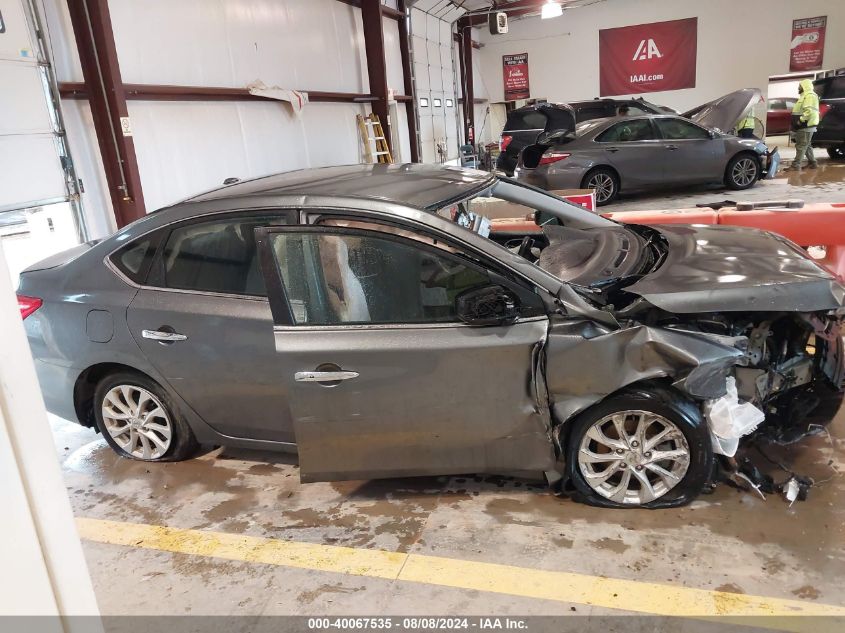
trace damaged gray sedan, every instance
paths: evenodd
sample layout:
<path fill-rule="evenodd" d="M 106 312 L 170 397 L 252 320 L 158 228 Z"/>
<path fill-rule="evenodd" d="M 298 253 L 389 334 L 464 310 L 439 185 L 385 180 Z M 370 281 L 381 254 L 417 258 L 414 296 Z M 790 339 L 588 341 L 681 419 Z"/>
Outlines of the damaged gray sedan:
<path fill-rule="evenodd" d="M 632 226 L 609 221 L 539 190 L 481 172 L 420 165 L 364 165 L 295 172 L 232 184 L 149 215 L 101 242 L 83 245 L 33 266 L 21 275 L 19 300 L 46 403 L 51 412 L 96 428 L 120 455 L 152 462 L 188 458 L 200 443 L 298 451 L 302 482 L 423 475 L 541 472 L 583 501 L 608 506 L 666 507 L 689 502 L 710 482 L 717 454 L 730 455 L 750 432 L 798 439 L 806 430 L 806 415 L 825 393 L 838 393 L 844 375 L 840 327 L 845 291 L 833 277 L 788 240 L 757 230 L 706 226 Z M 489 234 L 489 222 L 478 212 L 490 197 L 517 204 L 555 220 L 542 234 L 512 242 Z"/>

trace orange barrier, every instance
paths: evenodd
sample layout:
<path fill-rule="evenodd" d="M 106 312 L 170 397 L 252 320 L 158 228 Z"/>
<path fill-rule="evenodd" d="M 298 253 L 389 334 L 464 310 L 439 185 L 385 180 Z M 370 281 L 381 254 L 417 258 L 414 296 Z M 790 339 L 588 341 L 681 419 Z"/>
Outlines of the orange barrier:
<path fill-rule="evenodd" d="M 757 228 L 780 234 L 803 247 L 820 246 L 825 248 L 825 257 L 816 261 L 834 273 L 841 281 L 845 281 L 845 203 L 808 204 L 799 209 L 780 207 L 745 210 L 739 210 L 735 207 L 726 207 L 717 211 L 705 208 L 623 212 L 609 212 L 601 215 L 620 222 L 635 224 L 716 224 Z M 508 218 L 492 221 L 493 233 L 529 234 L 539 232 L 541 228 L 528 218 Z"/>
<path fill-rule="evenodd" d="M 712 209 L 696 208 L 685 209 L 654 211 L 637 211 L 609 213 L 601 214 L 605 217 L 620 222 L 638 224 L 718 224 L 718 213 Z"/>

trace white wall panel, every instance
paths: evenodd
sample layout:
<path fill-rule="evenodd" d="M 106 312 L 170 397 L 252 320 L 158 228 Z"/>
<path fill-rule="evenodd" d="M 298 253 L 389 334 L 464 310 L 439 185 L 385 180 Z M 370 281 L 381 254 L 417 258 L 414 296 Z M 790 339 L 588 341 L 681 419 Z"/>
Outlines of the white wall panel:
<path fill-rule="evenodd" d="M 824 15 L 828 17 L 824 57 L 824 68 L 845 67 L 845 2 L 825 0 L 746 0 L 740 3 L 733 0 L 677 0 L 657 2 L 653 0 L 628 0 L 624 2 L 604 2 L 565 11 L 562 18 L 545 20 L 534 17 L 510 22 L 508 35 L 491 35 L 482 31 L 479 36 L 485 47 L 478 51 L 483 76 L 493 101 L 503 101 L 502 55 L 528 52 L 531 96 L 556 101 L 569 101 L 595 98 L 599 93 L 599 66 L 598 31 L 602 29 L 692 17 L 698 17 L 696 87 L 688 89 L 644 94 L 648 100 L 683 111 L 736 89 L 754 87 L 766 90 L 769 76 L 788 72 L 792 19 Z M 753 36 L 749 35 L 749 25 L 753 25 Z"/>
<path fill-rule="evenodd" d="M 228 177 L 249 178 L 292 169 L 361 162 L 355 114 L 366 113 L 362 105 L 310 103 L 299 118 L 284 103 L 207 102 L 151 102 L 131 101 L 128 106 L 132 118 L 136 150 L 147 209 L 152 210 L 218 186 Z"/>
<path fill-rule="evenodd" d="M 258 79 L 267 84 L 306 90 L 350 92 L 368 92 L 368 87 L 360 9 L 334 0 L 151 0 L 111 0 L 109 4 L 122 76 L 126 83 L 139 83 L 242 87 Z"/>
<path fill-rule="evenodd" d="M 314 91 L 368 93 L 369 89 L 360 9 L 331 0 L 108 0 L 123 81 L 127 83 L 243 87 L 258 79 L 266 84 Z M 152 210 L 220 185 L 227 176 L 248 178 L 291 169 L 361 162 L 361 153 L 355 114 L 369 112 L 369 105 L 309 103 L 298 117 L 285 103 L 230 102 L 128 102 L 146 207 Z M 89 108 L 86 101 L 63 101 L 70 142 L 86 192 L 82 200 L 92 236 L 99 237 L 114 230 L 113 216 Z M 43 0 L 60 81 L 83 81 L 65 0 Z M 383 26 L 387 56 L 389 88 L 404 94 L 397 21 L 385 18 Z M 404 107 L 398 107 L 395 124 L 400 154 L 410 156 Z"/>

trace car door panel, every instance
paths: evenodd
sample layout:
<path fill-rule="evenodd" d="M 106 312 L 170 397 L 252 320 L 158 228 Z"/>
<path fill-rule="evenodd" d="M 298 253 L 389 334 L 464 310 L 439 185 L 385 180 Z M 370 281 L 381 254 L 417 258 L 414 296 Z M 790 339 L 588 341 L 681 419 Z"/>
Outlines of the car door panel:
<path fill-rule="evenodd" d="M 596 162 L 612 165 L 620 175 L 622 189 L 634 189 L 659 183 L 663 180 L 662 170 L 664 165 L 656 158 L 660 151 L 659 142 L 655 137 L 654 130 L 648 119 L 623 119 L 597 137 L 595 145 L 601 155 L 596 157 Z"/>
<path fill-rule="evenodd" d="M 286 246 L 282 255 L 273 244 L 274 237 L 294 233 L 317 234 L 317 240 L 349 235 L 348 245 L 375 232 L 322 226 L 258 230 L 258 241 L 275 323 L 273 333 L 279 374 L 290 401 L 290 409 L 300 460 L 300 477 L 303 482 L 402 476 L 549 470 L 554 463 L 547 403 L 538 395 L 539 351 L 546 336 L 547 316 L 536 316 L 505 325 L 473 327 L 460 322 L 404 323 L 370 323 L 367 319 L 384 318 L 382 303 L 397 293 L 384 289 L 396 282 L 361 266 L 361 254 L 377 258 L 386 248 L 348 252 L 337 258 L 327 257 L 329 241 L 317 243 L 317 253 L 307 254 L 308 245 Z M 326 293 L 344 297 L 342 320 L 338 301 L 306 289 L 305 275 L 325 283 Z M 393 258 L 390 268 L 407 283 L 421 284 L 419 275 L 411 282 L 400 258 Z M 405 249 L 423 248 L 407 239 L 393 239 Z M 290 270 L 297 256 L 303 260 L 295 273 Z M 404 294 L 402 301 L 414 303 L 413 293 Z M 421 295 L 438 295 L 436 287 L 430 289 Z M 343 322 L 329 323 L 330 317 Z"/>
<path fill-rule="evenodd" d="M 723 176 L 723 167 L 724 141 L 719 138 L 711 138 L 706 130 L 688 121 L 673 117 L 662 117 L 655 120 L 662 139 L 659 143 L 659 154 L 655 159 L 662 165 L 665 184 L 688 184 L 720 181 Z M 702 138 L 684 138 L 685 133 L 689 135 L 697 134 Z"/>
<path fill-rule="evenodd" d="M 275 355 L 272 351 L 272 316 L 267 300 L 179 292 L 143 287 L 134 298 L 127 311 L 127 321 L 134 339 L 145 356 L 176 391 L 208 425 L 221 434 L 232 437 L 292 443 L 294 439 L 283 381 L 279 375 Z M 184 340 L 164 343 L 143 336 L 144 330 L 173 332 L 185 336 Z"/>
<path fill-rule="evenodd" d="M 216 432 L 232 437 L 291 443 L 294 438 L 287 401 L 272 348 L 272 314 L 266 295 L 254 240 L 254 225 L 290 222 L 295 215 L 287 211 L 261 211 L 217 216 L 179 224 L 168 230 L 146 280 L 127 309 L 127 322 L 136 343 L 149 361 L 169 383 L 170 387 Z"/>
<path fill-rule="evenodd" d="M 532 351 L 546 333 L 545 318 L 507 326 L 478 328 L 461 325 L 444 327 L 344 328 L 316 331 L 276 328 L 274 335 L 283 384 L 291 396 L 291 411 L 299 456 L 301 481 L 305 482 L 402 476 L 549 470 L 554 462 L 547 419 L 539 410 L 533 385 Z M 359 374 L 355 378 L 332 385 L 296 381 L 294 374 L 328 366 Z"/>

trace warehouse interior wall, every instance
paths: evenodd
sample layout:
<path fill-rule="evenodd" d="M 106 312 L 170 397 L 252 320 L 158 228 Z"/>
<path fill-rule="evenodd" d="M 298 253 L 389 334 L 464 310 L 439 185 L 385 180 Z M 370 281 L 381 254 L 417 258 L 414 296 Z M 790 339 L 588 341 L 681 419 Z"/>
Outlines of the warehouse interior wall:
<path fill-rule="evenodd" d="M 150 0 L 109 0 L 109 6 L 122 79 L 126 83 L 245 88 L 253 82 L 305 91 L 369 93 L 361 10 L 337 0 Z M 361 162 L 363 156 L 355 115 L 369 113 L 368 105 L 351 103 L 308 103 L 298 115 L 285 103 L 241 101 L 130 101 L 128 107 L 146 206 L 149 212 L 222 184 L 228 177 L 249 178 L 280 171 Z M 83 201 L 91 237 L 100 237 L 114 231 L 114 219 L 88 101 L 64 99 L 62 103 L 77 167 L 85 187 Z M 53 47 L 58 81 L 80 83 L 83 79 L 66 0 L 44 0 L 47 23 Z M 404 94 L 397 20 L 383 19 L 389 89 L 395 93 Z M 410 159 L 410 144 L 404 107 L 391 107 L 396 158 Z"/>
<path fill-rule="evenodd" d="M 502 55 L 528 52 L 531 97 L 564 102 L 599 97 L 599 30 L 646 23 L 698 17 L 696 87 L 689 89 L 643 94 L 647 100 L 683 111 L 736 89 L 756 87 L 766 92 L 769 76 L 789 72 L 789 49 L 793 19 L 828 16 L 824 56 L 825 68 L 845 66 L 845 38 L 839 36 L 845 28 L 845 3 L 826 0 L 747 0 L 740 2 L 728 0 L 606 0 L 579 8 L 565 10 L 562 17 L 545 20 L 535 17 L 510 21 L 508 34 L 492 35 L 485 28 L 478 33 L 483 49 L 475 51 L 480 64 L 483 85 L 487 87 L 491 102 L 503 102 Z M 499 137 L 500 128 L 492 130 L 494 139 Z"/>

